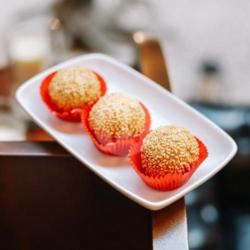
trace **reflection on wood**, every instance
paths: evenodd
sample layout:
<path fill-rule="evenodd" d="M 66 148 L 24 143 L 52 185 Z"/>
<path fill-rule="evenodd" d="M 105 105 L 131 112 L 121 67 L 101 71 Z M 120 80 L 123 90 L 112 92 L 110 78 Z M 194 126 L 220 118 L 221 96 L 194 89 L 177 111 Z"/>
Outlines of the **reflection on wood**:
<path fill-rule="evenodd" d="M 185 204 L 184 199 L 181 199 L 170 206 L 162 210 L 157 212 L 153 212 L 153 249 L 156 250 L 166 249 L 175 250 L 181 249 L 182 250 L 188 250 L 187 227 L 186 215 Z"/>

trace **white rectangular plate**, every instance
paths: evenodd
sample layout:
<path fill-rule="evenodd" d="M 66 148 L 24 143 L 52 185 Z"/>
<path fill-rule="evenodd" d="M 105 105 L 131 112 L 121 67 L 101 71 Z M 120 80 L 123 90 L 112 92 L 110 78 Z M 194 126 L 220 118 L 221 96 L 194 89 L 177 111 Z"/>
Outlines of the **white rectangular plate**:
<path fill-rule="evenodd" d="M 146 77 L 129 67 L 120 63 L 113 59 L 105 55 L 99 54 L 88 54 L 90 55 L 81 56 L 58 65 L 47 70 L 28 81 L 19 88 L 16 94 L 17 99 L 21 105 L 39 126 L 45 130 L 73 155 L 86 166 L 116 189 L 132 200 L 145 207 L 152 210 L 158 210 L 172 203 L 200 185 L 214 175 L 224 166 L 230 161 L 237 151 L 237 147 L 235 143 L 227 134 L 214 124 L 182 101 Z M 148 108 L 151 114 L 152 122 L 152 129 L 161 125 L 174 124 L 188 128 L 195 135 L 203 141 L 207 147 L 209 152 L 209 156 L 196 171 L 188 182 L 180 188 L 173 191 L 156 191 L 145 185 L 132 169 L 126 158 L 109 156 L 102 153 L 97 150 L 83 130 L 81 124 L 72 123 L 63 121 L 51 115 L 41 100 L 39 94 L 39 88 L 41 81 L 45 76 L 54 71 L 65 67 L 78 65 L 83 66 L 94 70 L 104 77 L 107 82 L 108 92 L 118 91 L 127 93 L 142 101 Z"/>

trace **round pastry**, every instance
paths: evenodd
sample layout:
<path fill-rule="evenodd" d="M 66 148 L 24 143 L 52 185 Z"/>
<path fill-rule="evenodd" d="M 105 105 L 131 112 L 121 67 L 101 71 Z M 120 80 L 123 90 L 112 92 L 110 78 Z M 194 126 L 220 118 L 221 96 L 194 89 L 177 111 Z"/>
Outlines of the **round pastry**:
<path fill-rule="evenodd" d="M 138 140 L 149 130 L 150 122 L 149 114 L 145 106 L 135 99 L 125 94 L 119 93 L 112 93 L 101 98 L 91 109 L 88 114 L 87 121 L 83 122 L 88 124 L 87 131 L 90 131 L 92 138 L 99 149 L 106 153 L 117 155 L 127 155 L 132 140 Z"/>
<path fill-rule="evenodd" d="M 53 73 L 46 77 L 42 83 L 41 88 L 41 95 L 43 99 L 49 108 L 53 113 L 61 118 L 66 120 L 79 121 L 80 117 L 81 110 L 87 106 L 95 102 L 104 94 L 106 90 L 106 86 L 104 80 L 96 73 L 86 68 L 78 66 L 79 67 L 72 67 L 63 69 Z"/>
<path fill-rule="evenodd" d="M 186 129 L 174 126 L 164 126 L 159 128 L 152 131 L 144 138 L 141 150 L 141 158 L 142 166 L 143 170 L 146 175 L 155 176 L 163 176 L 167 174 L 178 173 L 184 173 L 190 170 L 190 164 L 198 160 L 199 154 L 199 146 L 197 141 L 193 135 Z"/>
<path fill-rule="evenodd" d="M 112 93 L 100 99 L 94 106 L 90 112 L 89 117 L 89 124 L 91 129 L 96 132 L 101 131 L 105 132 L 106 135 L 110 137 L 119 138 L 136 137 L 144 132 L 145 122 L 146 119 L 144 110 L 138 101 L 134 99 L 127 95 L 119 93 Z"/>
<path fill-rule="evenodd" d="M 208 154 L 205 145 L 197 138 L 190 133 L 187 129 L 171 125 L 169 126 L 164 126 L 156 129 L 148 133 L 144 138 L 141 143 L 134 144 L 131 148 L 130 157 L 129 155 L 130 161 L 133 167 L 146 184 L 158 190 L 171 190 L 179 187 L 187 181 L 200 164 L 204 161 Z"/>

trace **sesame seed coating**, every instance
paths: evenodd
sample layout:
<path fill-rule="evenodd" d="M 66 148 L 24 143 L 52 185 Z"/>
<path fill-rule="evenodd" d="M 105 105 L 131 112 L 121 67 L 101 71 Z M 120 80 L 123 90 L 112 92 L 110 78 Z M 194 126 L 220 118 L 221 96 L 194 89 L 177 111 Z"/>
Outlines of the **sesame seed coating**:
<path fill-rule="evenodd" d="M 53 102 L 57 104 L 58 108 L 62 109 L 66 111 L 70 110 L 74 108 L 84 108 L 85 105 L 92 102 L 96 100 L 100 97 L 101 93 L 99 80 L 95 74 L 90 70 L 79 66 L 77 67 L 66 68 L 58 71 L 52 79 L 48 89 L 48 92 Z"/>
<path fill-rule="evenodd" d="M 199 146 L 197 141 L 193 135 L 186 129 L 178 127 L 172 125 L 170 126 L 163 126 L 159 128 L 152 131 L 144 138 L 141 151 L 141 157 L 142 167 L 145 174 L 151 176 L 163 176 L 170 173 L 186 173 L 189 169 L 189 164 L 198 160 L 199 154 Z"/>
<path fill-rule="evenodd" d="M 117 138 L 136 137 L 143 133 L 144 131 L 146 117 L 143 109 L 139 102 L 135 99 L 127 95 L 120 93 L 112 93 L 107 95 L 102 98 L 95 104 L 90 112 L 89 117 L 89 122 L 90 128 L 96 131 L 101 131 L 110 136 Z"/>

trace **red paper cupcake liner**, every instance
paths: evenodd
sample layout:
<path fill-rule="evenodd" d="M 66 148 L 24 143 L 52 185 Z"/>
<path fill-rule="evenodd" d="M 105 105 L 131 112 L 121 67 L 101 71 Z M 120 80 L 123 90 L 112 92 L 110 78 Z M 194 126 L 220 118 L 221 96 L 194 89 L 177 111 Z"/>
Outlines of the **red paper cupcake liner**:
<path fill-rule="evenodd" d="M 141 155 L 140 148 L 141 150 L 142 141 L 138 143 L 133 144 L 131 147 L 129 155 L 129 159 L 131 164 L 133 168 L 143 181 L 149 186 L 155 189 L 163 191 L 172 190 L 178 188 L 187 182 L 190 178 L 194 172 L 207 157 L 208 156 L 208 152 L 206 147 L 197 137 L 196 139 L 199 145 L 199 156 L 198 160 L 189 165 L 189 171 L 185 173 L 180 173 L 168 174 L 164 176 L 158 176 L 160 177 L 154 176 L 149 176 L 144 174 L 142 169 L 141 160 Z"/>
<path fill-rule="evenodd" d="M 45 77 L 41 84 L 40 89 L 40 94 L 43 101 L 52 114 L 64 120 L 74 122 L 80 122 L 81 120 L 81 114 L 83 109 L 79 108 L 76 108 L 69 111 L 66 111 L 62 109 L 59 109 L 55 103 L 52 100 L 49 95 L 48 90 L 49 85 L 52 79 L 55 75 L 58 72 L 54 72 Z M 101 96 L 103 96 L 106 92 L 106 85 L 105 81 L 100 75 L 95 72 L 94 72 L 98 79 L 100 83 Z"/>
<path fill-rule="evenodd" d="M 146 119 L 144 131 L 140 136 L 133 138 L 112 138 L 101 131 L 96 132 L 92 131 L 90 127 L 89 126 L 88 117 L 93 105 L 88 106 L 87 108 L 83 110 L 82 115 L 82 123 L 85 130 L 87 132 L 95 146 L 101 151 L 104 153 L 111 155 L 120 156 L 125 156 L 127 155 L 132 144 L 137 143 L 138 143 L 143 139 L 145 135 L 149 130 L 151 122 L 149 111 L 147 109 L 142 103 L 140 103 L 145 113 Z"/>

